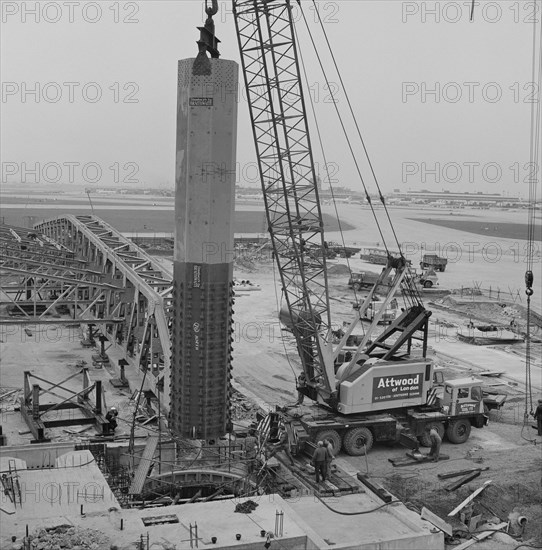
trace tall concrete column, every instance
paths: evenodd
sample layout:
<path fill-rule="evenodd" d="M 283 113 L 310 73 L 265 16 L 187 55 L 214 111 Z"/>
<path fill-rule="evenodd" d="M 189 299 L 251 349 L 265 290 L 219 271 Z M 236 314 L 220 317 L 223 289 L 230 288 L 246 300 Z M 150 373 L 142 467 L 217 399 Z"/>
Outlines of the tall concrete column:
<path fill-rule="evenodd" d="M 179 436 L 210 440 L 225 435 L 229 423 L 232 335 L 234 215 L 236 159 L 238 65 L 232 61 L 216 59 L 204 59 L 203 67 L 194 58 L 179 61 L 177 123 L 174 272 L 174 313 L 172 347 L 170 410 L 170 429 Z"/>

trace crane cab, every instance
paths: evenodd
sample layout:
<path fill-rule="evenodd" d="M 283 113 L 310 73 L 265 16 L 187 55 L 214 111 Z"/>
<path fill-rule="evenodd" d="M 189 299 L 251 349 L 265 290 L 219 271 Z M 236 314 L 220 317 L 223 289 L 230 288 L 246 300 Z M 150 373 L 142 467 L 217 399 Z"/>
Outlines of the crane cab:
<path fill-rule="evenodd" d="M 484 408 L 482 386 L 482 381 L 473 377 L 445 381 L 444 388 L 440 401 L 444 413 L 450 416 L 472 416 L 484 413 Z"/>

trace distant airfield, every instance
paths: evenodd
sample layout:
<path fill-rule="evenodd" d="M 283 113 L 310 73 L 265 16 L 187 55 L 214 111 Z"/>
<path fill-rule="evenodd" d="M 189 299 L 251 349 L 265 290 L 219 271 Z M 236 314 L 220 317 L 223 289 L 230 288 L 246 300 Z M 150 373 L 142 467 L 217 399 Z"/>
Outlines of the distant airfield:
<path fill-rule="evenodd" d="M 420 218 L 408 218 L 410 220 L 468 232 L 471 233 L 496 238 L 522 239 L 527 240 L 527 224 L 517 223 L 506 223 L 483 220 L 482 221 L 458 219 L 454 218 L 446 219 Z M 534 237 L 536 241 L 542 241 L 542 227 L 539 222 Z"/>
<path fill-rule="evenodd" d="M 140 206 L 132 205 L 94 205 L 94 213 L 121 232 L 142 233 L 156 232 L 174 234 L 174 207 L 154 206 L 148 203 Z M 26 227 L 63 214 L 90 216 L 93 212 L 88 204 L 87 207 L 72 208 L 73 204 L 64 204 L 59 200 L 49 205 L 42 204 L 38 207 L 26 206 L 19 204 L 4 204 L 0 209 L 0 216 L 5 224 Z M 234 229 L 235 233 L 267 233 L 267 224 L 263 209 L 257 210 L 239 210 L 235 212 Z M 329 214 L 323 214 L 324 223 L 326 231 L 338 231 L 337 219 Z M 342 230 L 348 230 L 354 228 L 349 224 L 341 222 Z"/>

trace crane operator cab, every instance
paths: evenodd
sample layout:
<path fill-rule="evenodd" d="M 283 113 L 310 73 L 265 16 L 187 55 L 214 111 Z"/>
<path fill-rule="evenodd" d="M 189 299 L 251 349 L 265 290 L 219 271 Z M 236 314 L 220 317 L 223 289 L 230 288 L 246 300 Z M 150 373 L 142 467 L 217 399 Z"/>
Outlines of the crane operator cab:
<path fill-rule="evenodd" d="M 444 390 L 439 399 L 443 412 L 449 416 L 468 416 L 476 418 L 475 424 L 481 423 L 487 425 L 487 417 L 483 416 L 485 411 L 484 407 L 482 387 L 482 381 L 473 377 L 445 381 Z M 482 422 L 481 418 L 485 418 L 485 422 Z"/>

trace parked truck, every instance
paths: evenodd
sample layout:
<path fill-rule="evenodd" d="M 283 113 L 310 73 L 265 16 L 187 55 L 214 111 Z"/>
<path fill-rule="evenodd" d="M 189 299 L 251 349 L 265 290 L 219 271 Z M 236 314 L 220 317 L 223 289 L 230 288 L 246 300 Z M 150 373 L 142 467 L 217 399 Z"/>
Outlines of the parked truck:
<path fill-rule="evenodd" d="M 344 258 L 348 258 L 352 257 L 356 253 L 360 252 L 361 248 L 357 247 L 348 246 L 332 241 L 327 241 L 324 245 L 330 250 L 336 253 L 339 257 Z"/>
<path fill-rule="evenodd" d="M 371 288 L 378 281 L 380 274 L 375 272 L 367 271 L 359 271 L 361 272 L 352 273 L 348 281 L 348 285 L 352 288 L 356 290 L 360 290 L 364 288 Z M 388 276 L 379 286 L 390 287 L 392 283 L 392 277 Z M 376 289 L 377 291 L 380 289 Z"/>
<path fill-rule="evenodd" d="M 427 253 L 429 254 L 424 254 L 420 263 L 421 270 L 432 269 L 436 271 L 444 272 L 448 263 L 448 259 L 439 256 L 435 253 Z"/>

